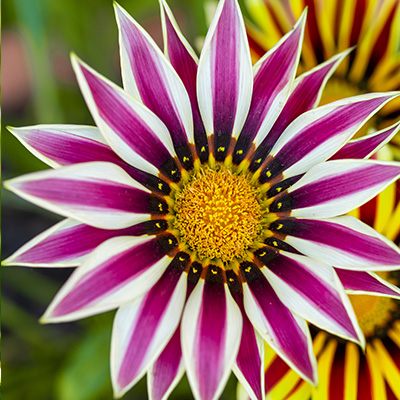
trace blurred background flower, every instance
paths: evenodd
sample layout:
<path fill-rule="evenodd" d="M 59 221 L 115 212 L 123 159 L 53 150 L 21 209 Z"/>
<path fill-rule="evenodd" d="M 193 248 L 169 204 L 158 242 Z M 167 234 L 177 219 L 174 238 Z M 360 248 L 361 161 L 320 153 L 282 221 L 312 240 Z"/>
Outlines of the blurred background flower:
<path fill-rule="evenodd" d="M 321 99 L 321 105 L 338 99 L 368 92 L 400 90 L 400 0 L 383 0 L 379 1 L 357 0 L 244 0 L 251 18 L 248 22 L 247 27 L 253 61 L 259 59 L 282 35 L 288 31 L 304 9 L 308 6 L 308 15 L 299 74 L 328 59 L 335 54 L 351 47 L 356 46 L 352 53 L 340 65 L 328 83 Z M 387 106 L 360 131 L 365 133 L 367 129 L 385 127 L 398 120 L 400 113 L 400 98 Z M 400 134 L 392 140 L 392 149 L 397 159 L 400 159 Z"/>

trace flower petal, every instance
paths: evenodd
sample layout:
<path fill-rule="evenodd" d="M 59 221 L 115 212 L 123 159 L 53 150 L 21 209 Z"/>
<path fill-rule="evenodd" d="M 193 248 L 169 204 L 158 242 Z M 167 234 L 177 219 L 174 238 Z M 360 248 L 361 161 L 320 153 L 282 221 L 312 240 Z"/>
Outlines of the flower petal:
<path fill-rule="evenodd" d="M 239 348 L 242 329 L 242 317 L 239 309 L 232 297 L 227 286 L 223 281 L 221 270 L 213 266 L 208 268 L 206 279 L 201 279 L 189 297 L 183 316 L 181 334 L 183 355 L 188 378 L 195 400 L 215 400 L 221 395 L 229 376 Z M 212 275 L 213 270 L 216 274 Z"/>
<path fill-rule="evenodd" d="M 83 95 L 94 120 L 112 149 L 126 162 L 136 167 L 152 174 L 157 175 L 159 171 L 175 154 L 171 138 L 167 129 L 160 119 L 144 106 L 135 100 L 119 87 L 103 77 L 76 57 L 72 55 L 72 63 Z"/>
<path fill-rule="evenodd" d="M 227 276 L 232 296 L 235 300 L 241 311 L 243 319 L 243 326 L 241 340 L 238 354 L 235 363 L 233 367 L 233 371 L 241 384 L 245 387 L 247 392 L 252 400 L 260 400 L 265 398 L 264 375 L 264 341 L 256 331 L 247 316 L 244 308 L 242 288 L 234 271 L 226 271 Z"/>
<path fill-rule="evenodd" d="M 181 379 L 184 374 L 185 370 L 182 356 L 181 341 L 181 330 L 179 325 L 169 342 L 148 372 L 147 381 L 149 400 L 166 400 Z"/>
<path fill-rule="evenodd" d="M 267 266 L 262 271 L 282 302 L 291 310 L 313 324 L 336 335 L 360 344 L 365 345 L 365 340 L 357 322 L 356 316 L 349 300 L 333 268 L 326 264 L 304 256 L 281 251 L 278 257 L 269 262 Z"/>
<path fill-rule="evenodd" d="M 231 136 L 237 137 L 242 129 L 250 106 L 253 83 L 252 69 L 249 49 L 243 19 L 237 0 L 220 0 L 212 22 L 208 31 L 201 54 L 198 70 L 197 88 L 198 102 L 206 131 L 209 136 L 214 135 L 214 152 L 216 160 L 223 160 L 227 152 Z"/>
<path fill-rule="evenodd" d="M 113 237 L 120 236 L 140 236 L 146 234 L 153 234 L 165 230 L 168 226 L 166 220 L 154 220 L 148 221 L 123 229 L 114 230 L 106 229 L 100 229 L 68 219 L 66 219 L 46 230 L 28 242 L 8 258 L 1 263 L 4 265 L 12 265 L 36 267 L 69 267 L 79 265 L 87 255 L 103 242 Z"/>
<path fill-rule="evenodd" d="M 306 322 L 301 318 L 293 314 L 281 301 L 276 294 L 274 290 L 257 266 L 251 263 L 241 263 L 241 271 L 246 281 L 243 286 L 244 294 L 244 304 L 247 315 L 254 326 L 263 338 L 288 364 L 306 380 L 314 384 L 317 380 L 316 361 L 312 351 L 312 344 L 311 337 Z"/>
<path fill-rule="evenodd" d="M 166 254 L 166 239 L 159 239 L 152 237 L 129 237 L 125 236 L 110 239 L 99 246 L 92 253 L 74 272 L 55 297 L 42 318 L 44 322 L 60 322 L 74 320 L 97 314 L 113 309 L 130 302 L 143 295 L 151 288 L 164 272 L 171 260 Z"/>
<path fill-rule="evenodd" d="M 254 140 L 257 146 L 261 143 L 271 128 L 281 112 L 290 93 L 292 87 L 296 72 L 300 55 L 307 12 L 305 11 L 291 31 L 287 34 L 253 66 L 254 82 L 252 101 L 247 119 L 241 133 L 241 137 L 246 139 L 250 142 Z"/>
<path fill-rule="evenodd" d="M 353 271 L 341 269 L 337 269 L 336 271 L 344 287 L 349 294 L 362 294 L 384 296 L 400 299 L 400 288 L 388 282 L 373 272 Z"/>
<path fill-rule="evenodd" d="M 189 142 L 194 143 L 193 134 L 193 125 L 190 101 L 184 85 L 172 66 L 146 31 L 118 4 L 114 3 L 120 38 L 121 64 L 122 76 L 125 90 L 143 103 L 161 119 L 168 128 L 175 146 L 178 147 Z"/>
<path fill-rule="evenodd" d="M 336 69 L 338 65 L 348 54 L 352 50 L 348 50 L 335 56 L 330 59 L 298 77 L 294 82 L 293 89 L 276 121 L 265 137 L 257 148 L 250 167 L 253 172 L 257 170 L 270 152 L 276 142 L 287 127 L 299 116 L 315 107 L 319 102 L 326 83 Z"/>
<path fill-rule="evenodd" d="M 179 323 L 186 296 L 187 275 L 183 271 L 189 261 L 189 256 L 184 253 L 179 253 L 170 264 L 160 279 L 144 297 L 131 304 L 120 307 L 115 317 L 113 329 L 111 351 L 111 374 L 115 395 L 119 397 L 128 391 L 147 371 L 150 366 L 162 351 L 175 331 Z"/>
<path fill-rule="evenodd" d="M 158 186 L 159 182 L 167 189 L 167 184 L 157 177 L 149 174 L 130 165 L 120 158 L 110 147 L 104 139 L 101 132 L 97 127 L 73 125 L 39 125 L 19 128 L 8 127 L 8 129 L 28 150 L 43 162 L 54 168 L 67 165 L 86 162 L 99 161 L 111 162 L 121 167 L 131 176 L 136 180 L 152 190 L 164 192 Z"/>
<path fill-rule="evenodd" d="M 282 134 L 271 151 L 273 158 L 270 164 L 264 168 L 262 174 L 266 174 L 267 178 L 271 179 L 279 173 L 283 173 L 284 177 L 288 178 L 305 172 L 315 165 L 326 160 L 341 148 L 370 117 L 398 94 L 390 93 L 376 93 L 353 97 L 335 102 L 304 113 L 291 123 Z"/>
<path fill-rule="evenodd" d="M 369 158 L 387 143 L 396 135 L 400 132 L 400 122 L 397 123 L 389 127 L 377 132 L 372 133 L 363 137 L 353 140 L 346 144 L 336 153 L 330 159 L 356 159 Z"/>
<path fill-rule="evenodd" d="M 320 164 L 311 169 L 297 182 L 271 204 L 270 211 L 275 212 L 292 210 L 291 215 L 296 217 L 327 218 L 332 217 L 346 213 L 370 200 L 390 184 L 400 177 L 400 163 L 365 160 L 334 160 Z"/>
<path fill-rule="evenodd" d="M 287 235 L 284 241 L 305 255 L 322 261 L 336 267 L 354 270 L 370 271 L 400 269 L 400 249 L 385 237 L 377 232 L 366 224 L 351 216 L 344 216 L 323 220 L 306 219 L 300 218 L 274 221 L 273 230 L 277 224 L 280 233 Z"/>
<path fill-rule="evenodd" d="M 161 0 L 161 6 L 165 53 L 177 73 L 181 79 L 188 93 L 191 105 L 193 116 L 194 132 L 194 136 L 197 152 L 202 162 L 207 161 L 209 153 L 206 132 L 201 117 L 197 100 L 196 89 L 196 83 L 198 58 L 194 51 L 181 32 L 170 9 L 165 1 Z"/>
<path fill-rule="evenodd" d="M 136 182 L 119 167 L 111 163 L 94 162 L 90 163 L 77 164 L 55 170 L 46 170 L 25 175 L 6 182 L 6 187 L 23 198 L 35 204 L 64 216 L 73 218 L 85 224 L 104 229 L 121 229 L 150 219 L 150 214 L 159 212 L 165 214 L 168 208 L 166 202 L 158 197 L 152 196 L 148 190 Z"/>

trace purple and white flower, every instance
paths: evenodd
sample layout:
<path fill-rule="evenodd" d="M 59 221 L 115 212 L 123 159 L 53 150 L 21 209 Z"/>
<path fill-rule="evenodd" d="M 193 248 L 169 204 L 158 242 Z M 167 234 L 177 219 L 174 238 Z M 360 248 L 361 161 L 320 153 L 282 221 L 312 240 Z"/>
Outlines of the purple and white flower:
<path fill-rule="evenodd" d="M 400 130 L 400 123 L 361 139 L 351 139 L 363 124 L 398 93 L 376 93 L 358 96 L 317 107 L 324 85 L 349 51 L 341 53 L 296 79 L 306 17 L 305 11 L 293 29 L 252 67 L 242 15 L 236 0 L 221 0 L 210 27 L 199 59 L 180 31 L 168 5 L 161 1 L 165 49 L 164 55 L 149 36 L 118 4 L 115 8 L 120 37 L 123 90 L 72 55 L 72 61 L 82 93 L 97 126 L 47 125 L 9 129 L 32 153 L 55 169 L 33 173 L 7 182 L 5 186 L 26 200 L 64 216 L 65 220 L 35 238 L 6 260 L 6 264 L 45 267 L 77 267 L 42 317 L 45 322 L 70 321 L 116 309 L 111 348 L 111 375 L 116 396 L 122 396 L 147 373 L 149 396 L 155 400 L 166 399 L 186 371 L 195 399 L 218 399 L 232 370 L 254 400 L 264 398 L 264 340 L 303 378 L 315 385 L 318 378 L 307 321 L 335 335 L 365 346 L 365 342 L 338 271 L 350 271 L 345 277 L 368 274 L 369 280 L 359 281 L 358 290 L 368 292 L 370 287 L 388 289 L 371 271 L 388 271 L 400 268 L 400 249 L 361 221 L 342 215 L 368 201 L 400 176 L 400 164 L 366 159 Z"/>

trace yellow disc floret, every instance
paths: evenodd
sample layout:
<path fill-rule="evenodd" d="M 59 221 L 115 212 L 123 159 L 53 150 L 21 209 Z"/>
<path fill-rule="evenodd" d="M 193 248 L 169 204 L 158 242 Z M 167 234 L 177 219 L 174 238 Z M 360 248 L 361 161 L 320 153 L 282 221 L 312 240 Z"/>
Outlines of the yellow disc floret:
<path fill-rule="evenodd" d="M 180 233 L 181 241 L 187 244 L 189 248 L 195 252 L 200 260 L 205 258 L 221 260 L 225 264 L 235 259 L 244 257 L 248 248 L 258 239 L 262 231 L 261 223 L 263 212 L 258 193 L 256 189 L 244 175 L 237 175 L 227 168 L 220 166 L 214 170 L 209 168 L 203 168 L 192 176 L 190 180 L 181 190 L 176 193 L 174 209 L 175 213 L 174 226 Z"/>

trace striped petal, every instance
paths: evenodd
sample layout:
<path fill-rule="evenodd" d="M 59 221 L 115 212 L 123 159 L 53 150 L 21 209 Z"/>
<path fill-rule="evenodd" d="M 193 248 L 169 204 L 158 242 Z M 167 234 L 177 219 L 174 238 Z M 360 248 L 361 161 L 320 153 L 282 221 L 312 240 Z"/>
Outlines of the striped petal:
<path fill-rule="evenodd" d="M 315 165 L 326 160 L 339 150 L 371 116 L 384 106 L 390 100 L 396 96 L 392 93 L 378 93 L 374 94 L 362 95 L 332 103 L 304 113 L 291 123 L 282 134 L 271 151 L 273 158 L 272 162 L 262 171 L 270 178 L 283 172 L 285 179 L 305 172 Z"/>
<path fill-rule="evenodd" d="M 144 297 L 131 304 L 123 306 L 119 309 L 115 317 L 113 329 L 111 351 L 111 373 L 115 396 L 120 397 L 139 381 L 150 366 L 162 351 L 175 331 L 179 323 L 186 296 L 186 290 L 187 276 L 183 271 L 189 260 L 189 256 L 181 253 L 176 256 L 160 279 Z"/>
<path fill-rule="evenodd" d="M 5 265 L 12 265 L 36 267 L 69 267 L 79 265 L 85 257 L 99 245 L 110 238 L 118 236 L 140 236 L 146 234 L 152 234 L 167 229 L 167 222 L 164 220 L 156 220 L 148 221 L 123 229 L 116 230 L 102 229 L 95 228 L 69 219 L 66 219 L 43 232 L 28 242 L 8 258 L 2 262 Z"/>
<path fill-rule="evenodd" d="M 136 180 L 152 190 L 164 192 L 158 186 L 159 182 L 166 187 L 166 183 L 162 181 L 158 178 L 134 167 L 122 160 L 110 147 L 105 141 L 101 132 L 97 127 L 73 125 L 39 125 L 20 128 L 7 127 L 9 130 L 29 151 L 42 161 L 53 168 L 79 163 L 97 161 L 101 161 L 110 162 L 121 167 L 131 176 Z"/>
<path fill-rule="evenodd" d="M 375 196 L 391 183 L 400 178 L 400 164 L 393 162 L 383 162 L 368 160 L 335 160 L 320 164 L 309 170 L 299 181 L 289 188 L 287 192 L 275 200 L 270 207 L 270 212 L 291 211 L 291 215 L 296 217 L 327 218 L 344 214 L 365 203 Z"/>
<path fill-rule="evenodd" d="M 253 80 L 252 69 L 249 49 L 242 15 L 236 0 L 220 0 L 212 22 L 209 28 L 201 54 L 198 71 L 197 86 L 198 103 L 206 131 L 209 136 L 214 135 L 214 145 L 215 159 L 224 160 L 229 144 L 231 135 L 237 137 L 241 131 L 249 110 L 252 92 Z"/>
<path fill-rule="evenodd" d="M 175 146 L 179 147 L 189 142 L 194 143 L 193 136 L 193 122 L 190 101 L 184 85 L 176 72 L 150 36 L 122 7 L 114 2 L 117 22 L 119 28 L 122 78 L 125 90 L 137 99 L 141 101 L 163 121 L 170 133 Z"/>
<path fill-rule="evenodd" d="M 253 326 L 246 314 L 244 307 L 242 288 L 235 273 L 227 272 L 229 285 L 232 295 L 240 309 L 243 319 L 243 326 L 241 340 L 238 354 L 235 363 L 233 367 L 233 371 L 241 384 L 245 387 L 247 392 L 252 400 L 260 400 L 265 398 L 264 377 L 264 342 L 260 335 L 255 331 Z"/>
<path fill-rule="evenodd" d="M 282 302 L 278 297 L 272 287 L 257 266 L 251 263 L 242 263 L 241 267 L 241 271 L 246 281 L 243 286 L 244 296 L 244 304 L 247 315 L 255 328 L 273 349 L 297 372 L 306 380 L 314 384 L 317 382 L 316 361 L 312 351 L 312 346 L 311 337 L 306 322 L 301 318 L 293 314 Z"/>
<path fill-rule="evenodd" d="M 202 162 L 208 160 L 209 155 L 207 138 L 201 117 L 197 100 L 196 89 L 196 83 L 198 58 L 194 51 L 181 32 L 171 11 L 166 2 L 162 0 L 161 6 L 164 42 L 165 53 L 173 67 L 181 79 L 188 93 L 191 105 L 193 116 L 194 132 L 194 136 L 197 152 Z"/>
<path fill-rule="evenodd" d="M 181 379 L 185 371 L 182 355 L 181 342 L 181 330 L 179 325 L 178 327 L 170 340 L 162 352 L 148 372 L 147 381 L 149 400 L 166 400 Z"/>
<path fill-rule="evenodd" d="M 136 182 L 119 167 L 111 163 L 93 162 L 64 167 L 56 170 L 47 170 L 29 174 L 5 182 L 6 187 L 23 198 L 37 205 L 64 216 L 72 218 L 85 224 L 104 229 L 121 229 L 150 219 L 150 213 L 166 213 L 168 207 L 164 200 L 152 196 L 148 190 Z"/>
<path fill-rule="evenodd" d="M 373 272 L 353 271 L 341 269 L 337 269 L 336 272 L 348 294 L 362 294 L 384 296 L 400 299 L 400 288 L 388 282 Z"/>
<path fill-rule="evenodd" d="M 287 34 L 253 66 L 254 82 L 253 95 L 248 117 L 242 131 L 241 135 L 250 141 L 255 141 L 256 145 L 259 145 L 267 134 L 280 114 L 291 91 L 296 72 L 301 50 L 301 44 L 303 39 L 306 16 L 305 11 L 294 27 L 292 31 Z"/>
<path fill-rule="evenodd" d="M 369 158 L 399 133 L 400 129 L 400 122 L 399 122 L 391 126 L 380 131 L 372 133 L 363 137 L 354 140 L 347 143 L 336 153 L 330 159 L 356 159 Z"/>
<path fill-rule="evenodd" d="M 326 264 L 306 257 L 281 251 L 278 257 L 269 262 L 267 266 L 261 270 L 283 303 L 294 312 L 313 324 L 343 338 L 365 345 L 365 340 L 357 322 L 356 317 L 350 302 L 333 268 Z"/>
<path fill-rule="evenodd" d="M 166 254 L 165 241 L 152 237 L 129 237 L 125 236 L 110 239 L 97 247 L 81 266 L 77 268 L 55 297 L 42 318 L 43 322 L 60 322 L 74 320 L 101 313 L 115 308 L 134 300 L 147 292 L 156 282 L 164 272 L 171 260 Z"/>
<path fill-rule="evenodd" d="M 400 249 L 384 236 L 380 234 L 366 224 L 351 216 L 343 216 L 330 219 L 320 220 L 296 218 L 276 221 L 272 229 L 279 227 L 279 232 L 286 235 L 285 242 L 292 246 L 305 255 L 322 261 L 336 267 L 354 270 L 371 271 L 400 269 Z"/>
<path fill-rule="evenodd" d="M 166 127 L 159 118 L 139 102 L 135 100 L 119 87 L 103 77 L 76 57 L 72 55 L 72 63 L 82 92 L 94 120 L 112 149 L 126 162 L 138 168 L 155 175 L 166 165 L 175 154 L 170 135 Z"/>
<path fill-rule="evenodd" d="M 303 74 L 294 81 L 293 89 L 276 121 L 256 150 L 250 169 L 254 171 L 260 166 L 273 147 L 276 142 L 287 127 L 300 115 L 316 107 L 319 102 L 326 83 L 336 69 L 339 63 L 348 55 L 350 50 L 348 50 L 333 57 L 324 63 L 319 65 L 308 72 Z"/>
<path fill-rule="evenodd" d="M 227 286 L 223 281 L 221 270 L 214 266 L 208 269 L 206 279 L 201 279 L 193 291 L 189 298 L 183 315 L 181 332 L 183 357 L 192 391 L 196 400 L 215 400 L 220 396 L 228 379 L 239 348 L 242 329 L 242 317 L 239 309 L 232 297 Z"/>

